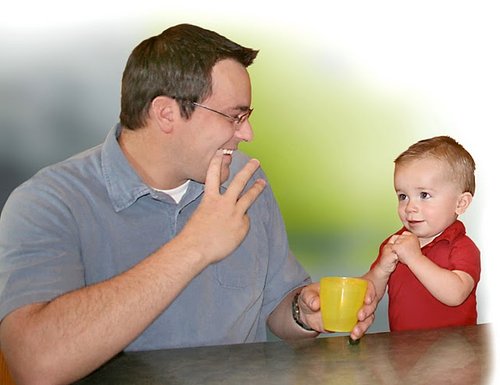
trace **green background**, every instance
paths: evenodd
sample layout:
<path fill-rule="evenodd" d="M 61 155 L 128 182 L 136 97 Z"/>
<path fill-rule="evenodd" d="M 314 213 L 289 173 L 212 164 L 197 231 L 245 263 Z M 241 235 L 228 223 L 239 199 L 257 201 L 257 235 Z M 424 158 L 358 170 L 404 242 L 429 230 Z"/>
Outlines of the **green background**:
<path fill-rule="evenodd" d="M 486 295 L 488 286 L 496 277 L 498 207 L 496 203 L 498 156 L 497 146 L 490 133 L 499 131 L 499 98 L 498 19 L 480 0 L 473 7 L 455 2 L 450 6 L 439 1 L 425 3 L 336 1 L 326 4 L 314 0 L 302 5 L 270 1 L 260 5 L 235 1 L 145 2 L 116 6 L 89 1 L 76 10 L 63 2 L 57 6 L 48 2 L 14 3 L 0 14 L 0 45 L 4 60 L 0 60 L 0 154 L 1 198 L 39 169 L 101 142 L 118 117 L 121 73 L 132 48 L 142 40 L 174 24 L 188 22 L 212 29 L 242 44 L 261 51 L 249 71 L 252 76 L 254 113 L 251 120 L 255 135 L 254 141 L 240 146 L 242 150 L 260 160 L 282 210 L 292 250 L 315 280 L 326 275 L 361 275 L 368 270 L 382 240 L 400 227 L 392 184 L 393 159 L 415 141 L 435 135 L 452 135 L 469 150 L 477 162 L 477 193 L 470 209 L 463 218 L 469 233 L 482 250 L 483 268 L 478 297 L 479 321 L 492 321 Z M 378 308 L 376 325 L 369 331 L 387 330 L 386 304 Z"/>
<path fill-rule="evenodd" d="M 362 81 L 353 74 L 347 75 L 337 68 L 334 57 L 330 57 L 328 53 L 302 47 L 283 46 L 281 42 L 270 37 L 259 39 L 259 56 L 249 69 L 252 79 L 254 113 L 251 120 L 255 136 L 253 142 L 241 144 L 240 149 L 259 159 L 280 205 L 288 232 L 291 249 L 315 281 L 325 275 L 358 276 L 366 272 L 377 254 L 380 242 L 401 226 L 396 213 L 397 200 L 392 185 L 393 159 L 409 145 L 412 136 L 411 128 L 417 118 L 409 105 Z M 376 324 L 371 330 L 388 330 L 385 300 L 380 306 Z"/>

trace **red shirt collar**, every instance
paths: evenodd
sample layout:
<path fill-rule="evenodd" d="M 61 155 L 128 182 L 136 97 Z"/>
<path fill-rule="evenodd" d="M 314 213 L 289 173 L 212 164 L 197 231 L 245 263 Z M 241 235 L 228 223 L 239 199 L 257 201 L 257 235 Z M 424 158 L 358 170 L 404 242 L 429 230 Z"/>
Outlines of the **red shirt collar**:
<path fill-rule="evenodd" d="M 443 231 L 444 232 L 434 239 L 434 241 L 444 240 L 448 240 L 450 242 L 454 241 L 456 239 L 461 236 L 465 235 L 466 231 L 464 224 L 461 221 L 457 220 L 456 221 Z"/>
<path fill-rule="evenodd" d="M 466 234 L 466 230 L 464 225 L 460 220 L 456 220 L 431 242 L 424 247 L 435 245 L 434 244 L 441 241 L 447 241 L 451 243 L 457 238 Z M 405 231 L 409 231 L 404 227 L 396 234 L 400 234 Z"/>

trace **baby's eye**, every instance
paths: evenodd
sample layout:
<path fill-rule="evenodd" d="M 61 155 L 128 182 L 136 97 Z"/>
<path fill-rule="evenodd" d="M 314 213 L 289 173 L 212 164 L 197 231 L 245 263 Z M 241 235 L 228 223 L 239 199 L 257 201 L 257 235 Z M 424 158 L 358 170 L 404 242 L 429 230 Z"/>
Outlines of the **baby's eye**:
<path fill-rule="evenodd" d="M 428 199 L 430 198 L 430 194 L 426 192 L 421 192 L 420 194 L 420 198 L 423 199 Z"/>
<path fill-rule="evenodd" d="M 403 201 L 407 198 L 406 194 L 404 194 L 400 193 L 399 195 L 398 193 L 398 199 L 399 201 Z"/>

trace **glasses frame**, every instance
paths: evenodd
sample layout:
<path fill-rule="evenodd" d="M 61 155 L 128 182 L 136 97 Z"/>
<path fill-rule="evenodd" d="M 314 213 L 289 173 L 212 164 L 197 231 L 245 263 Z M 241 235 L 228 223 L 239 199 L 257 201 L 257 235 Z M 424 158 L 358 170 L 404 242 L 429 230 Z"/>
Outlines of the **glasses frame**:
<path fill-rule="evenodd" d="M 237 126 L 241 125 L 244 122 L 249 119 L 253 111 L 253 108 L 250 108 L 245 112 L 237 116 L 232 116 L 199 103 L 195 102 L 191 102 L 191 104 L 197 107 L 200 107 L 207 110 L 218 114 L 228 119 L 234 124 Z"/>

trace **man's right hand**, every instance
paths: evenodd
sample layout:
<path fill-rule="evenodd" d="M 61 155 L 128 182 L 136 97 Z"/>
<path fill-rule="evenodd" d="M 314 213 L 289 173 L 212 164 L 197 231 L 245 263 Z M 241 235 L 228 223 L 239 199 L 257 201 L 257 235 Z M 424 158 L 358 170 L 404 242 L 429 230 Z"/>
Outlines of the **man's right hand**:
<path fill-rule="evenodd" d="M 210 162 L 207 172 L 204 196 L 199 206 L 194 213 L 179 235 L 182 239 L 196 249 L 208 264 L 222 260 L 238 247 L 248 232 L 250 223 L 247 211 L 264 189 L 267 183 L 262 179 L 258 179 L 246 192 L 242 193 L 247 183 L 260 165 L 258 160 L 252 159 L 236 174 L 224 194 L 220 193 L 221 178 L 220 179 L 223 154 L 219 149 Z"/>

